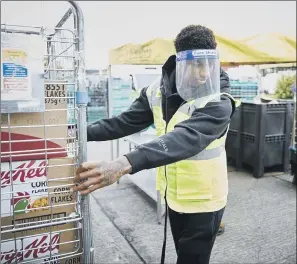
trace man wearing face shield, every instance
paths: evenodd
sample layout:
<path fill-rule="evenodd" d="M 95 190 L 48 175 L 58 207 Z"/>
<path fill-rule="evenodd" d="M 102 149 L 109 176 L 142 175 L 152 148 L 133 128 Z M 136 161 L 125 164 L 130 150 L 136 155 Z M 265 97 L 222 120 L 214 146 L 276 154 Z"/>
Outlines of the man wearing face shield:
<path fill-rule="evenodd" d="M 135 150 L 111 162 L 82 163 L 77 171 L 75 181 L 78 185 L 73 189 L 84 195 L 96 190 L 114 183 L 121 177 L 128 173 L 133 174 L 145 169 L 157 168 L 157 188 L 163 196 L 166 206 L 165 218 L 168 212 L 172 232 L 177 254 L 177 264 L 208 264 L 213 246 L 227 202 L 228 189 L 227 166 L 225 148 L 225 144 L 229 123 L 236 106 L 235 100 L 229 95 L 230 89 L 228 76 L 220 67 L 216 41 L 212 31 L 205 27 L 198 25 L 192 25 L 184 28 L 177 36 L 174 42 L 177 54 L 169 57 L 162 69 L 162 76 L 148 87 L 142 89 L 140 96 L 136 99 L 128 110 L 117 117 L 97 121 L 88 127 L 88 141 L 103 141 L 121 138 L 143 130 L 154 123 L 158 138 L 148 143 L 141 145 Z M 166 242 L 166 229 L 167 221 L 165 221 L 164 236 L 161 263 L 164 263 Z"/>

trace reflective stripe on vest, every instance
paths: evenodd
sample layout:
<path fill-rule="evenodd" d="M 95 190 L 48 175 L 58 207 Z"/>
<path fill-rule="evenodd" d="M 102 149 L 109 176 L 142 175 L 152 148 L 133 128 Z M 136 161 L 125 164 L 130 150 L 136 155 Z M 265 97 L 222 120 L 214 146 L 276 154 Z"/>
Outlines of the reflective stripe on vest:
<path fill-rule="evenodd" d="M 210 149 L 205 149 L 196 155 L 192 157 L 187 159 L 188 160 L 206 160 L 215 158 L 220 156 L 224 150 L 225 149 L 221 146 L 218 147 Z"/>

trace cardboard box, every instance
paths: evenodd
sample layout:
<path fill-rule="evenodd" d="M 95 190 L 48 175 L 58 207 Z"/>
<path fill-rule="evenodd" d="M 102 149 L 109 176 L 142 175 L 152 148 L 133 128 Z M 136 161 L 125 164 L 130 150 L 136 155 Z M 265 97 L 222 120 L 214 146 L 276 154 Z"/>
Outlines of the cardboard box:
<path fill-rule="evenodd" d="M 1 162 L 5 162 L 10 161 L 10 157 L 9 153 L 11 152 L 12 156 L 12 161 L 31 160 L 50 158 L 63 157 L 67 156 L 66 150 L 67 142 L 67 133 L 68 129 L 67 122 L 67 97 L 66 85 L 58 84 L 45 84 L 45 106 L 46 110 L 54 110 L 41 113 L 18 113 L 10 114 L 10 123 L 8 119 L 8 114 L 1 114 Z M 2 142 L 11 140 L 11 147 L 9 142 Z M 4 128 L 10 126 L 10 129 Z M 21 140 L 25 142 L 16 142 Z M 47 151 L 47 157 L 45 154 Z"/>
<path fill-rule="evenodd" d="M 2 241 L 1 246 L 1 264 L 12 264 L 16 262 L 19 263 L 27 261 L 28 263 L 61 264 L 77 264 L 81 263 L 81 244 L 76 240 L 81 241 L 80 232 L 72 231 L 65 231 L 67 232 L 62 232 L 44 233 L 39 235 L 33 236 L 28 236 L 16 239 Z"/>
<path fill-rule="evenodd" d="M 62 214 L 67 216 L 75 211 L 75 206 L 76 200 L 75 193 L 71 193 L 70 189 L 73 184 L 73 178 L 75 174 L 74 159 L 70 157 L 45 160 L 34 160 L 18 162 L 6 163 L 1 163 L 1 230 L 11 230 L 14 224 L 22 224 L 27 223 L 31 218 L 33 222 L 40 216 L 47 216 L 51 217 L 52 212 L 58 215 Z M 45 219 L 39 218 L 44 221 Z"/>
<path fill-rule="evenodd" d="M 21 261 L 30 261 L 29 263 L 50 263 L 69 264 L 80 263 L 80 256 L 79 251 L 81 246 L 77 241 L 81 241 L 79 217 L 76 213 L 76 197 L 70 190 L 75 172 L 74 161 L 72 157 L 44 160 L 32 160 L 19 162 L 5 163 L 1 163 L 1 264 L 15 263 L 16 260 Z M 67 254 L 65 258 L 59 259 L 60 254 Z M 53 207 L 50 208 L 49 200 Z M 50 260 L 50 252 L 53 254 Z M 18 252 L 15 252 L 16 245 Z M 32 260 L 39 259 L 36 262 Z M 65 223 L 66 220 L 70 221 Z"/>

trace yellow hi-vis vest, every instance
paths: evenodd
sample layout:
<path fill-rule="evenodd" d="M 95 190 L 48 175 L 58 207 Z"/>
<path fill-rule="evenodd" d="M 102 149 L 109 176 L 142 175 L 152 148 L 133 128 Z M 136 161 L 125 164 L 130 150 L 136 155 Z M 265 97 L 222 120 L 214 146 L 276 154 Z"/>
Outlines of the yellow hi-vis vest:
<path fill-rule="evenodd" d="M 182 213 L 214 212 L 221 209 L 226 206 L 228 191 L 227 162 L 225 149 L 225 145 L 228 129 L 221 138 L 215 140 L 202 151 L 193 157 L 171 164 L 157 168 L 157 172 L 156 189 L 160 191 L 162 197 L 166 195 L 168 206 L 173 210 Z M 235 101 L 231 95 L 224 93 L 195 100 L 184 104 L 179 108 L 170 121 L 167 126 L 166 132 L 166 123 L 163 119 L 161 100 L 160 82 L 156 81 L 147 88 L 147 95 L 153 114 L 157 135 L 158 137 L 163 135 L 167 132 L 173 131 L 176 124 L 181 122 L 190 118 L 195 109 L 202 108 L 216 97 L 224 94 L 234 101 L 236 106 L 239 106 L 239 102 Z"/>

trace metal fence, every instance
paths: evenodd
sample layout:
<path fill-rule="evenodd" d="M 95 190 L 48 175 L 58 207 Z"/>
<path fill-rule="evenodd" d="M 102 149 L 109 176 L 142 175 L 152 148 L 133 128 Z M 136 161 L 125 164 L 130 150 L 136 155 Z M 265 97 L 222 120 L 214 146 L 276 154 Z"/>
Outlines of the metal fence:
<path fill-rule="evenodd" d="M 82 11 L 75 2 L 69 1 L 70 7 L 54 28 L 36 27 L 20 25 L 11 25 L 1 24 L 1 34 L 17 34 L 43 37 L 44 43 L 44 75 L 45 111 L 41 112 L 11 113 L 1 113 L 1 184 L 0 188 L 1 202 L 1 263 L 93 263 L 92 235 L 89 202 L 89 196 L 80 196 L 71 192 L 77 166 L 87 159 L 86 117 L 87 97 L 85 82 L 84 41 L 84 21 Z M 65 23 L 72 20 L 70 28 L 65 28 Z M 68 122 L 70 115 L 72 122 Z"/>

